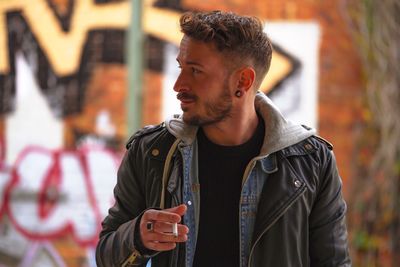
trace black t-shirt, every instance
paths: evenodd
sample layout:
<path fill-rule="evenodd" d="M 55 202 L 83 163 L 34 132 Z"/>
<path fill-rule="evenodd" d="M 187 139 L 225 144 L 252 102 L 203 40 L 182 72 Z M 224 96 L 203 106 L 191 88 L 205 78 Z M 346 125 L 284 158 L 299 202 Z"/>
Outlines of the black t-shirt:
<path fill-rule="evenodd" d="M 236 146 L 223 146 L 215 144 L 208 140 L 201 128 L 197 133 L 198 140 L 199 166 L 200 198 L 200 213 L 199 230 L 193 267 L 198 267 L 227 266 L 232 267 L 240 265 L 239 244 L 239 203 L 241 192 L 243 176 L 246 167 L 250 160 L 259 154 L 263 142 L 264 134 L 264 123 L 260 118 L 257 128 L 252 138 L 244 144 Z"/>

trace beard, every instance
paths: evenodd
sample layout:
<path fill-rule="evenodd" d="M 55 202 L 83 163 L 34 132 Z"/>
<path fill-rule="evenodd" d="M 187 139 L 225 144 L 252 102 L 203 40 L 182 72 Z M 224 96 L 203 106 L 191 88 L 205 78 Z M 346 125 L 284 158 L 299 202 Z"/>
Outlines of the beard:
<path fill-rule="evenodd" d="M 213 100 L 209 100 L 202 103 L 203 106 L 204 114 L 195 113 L 192 115 L 184 109 L 183 117 L 183 121 L 189 125 L 200 126 L 205 126 L 220 122 L 231 116 L 232 106 L 232 96 L 231 96 L 228 84 L 228 79 L 225 79 L 223 86 L 223 90 L 220 95 Z M 190 96 L 196 101 L 198 101 L 198 96 Z"/>

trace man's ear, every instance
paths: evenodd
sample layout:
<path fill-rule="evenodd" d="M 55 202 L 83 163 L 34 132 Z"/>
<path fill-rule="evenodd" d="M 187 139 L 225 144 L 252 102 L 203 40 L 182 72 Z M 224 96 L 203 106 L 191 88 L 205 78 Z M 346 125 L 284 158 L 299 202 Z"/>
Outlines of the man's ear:
<path fill-rule="evenodd" d="M 249 67 L 246 67 L 239 70 L 238 90 L 239 89 L 244 91 L 248 91 L 253 85 L 255 81 L 256 75 L 255 71 L 253 68 Z"/>

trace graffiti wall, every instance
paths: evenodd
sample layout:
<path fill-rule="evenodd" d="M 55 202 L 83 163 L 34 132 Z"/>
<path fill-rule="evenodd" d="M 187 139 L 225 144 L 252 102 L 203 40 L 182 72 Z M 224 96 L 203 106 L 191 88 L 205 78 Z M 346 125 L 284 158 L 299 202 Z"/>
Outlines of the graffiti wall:
<path fill-rule="evenodd" d="M 126 135 L 125 108 L 124 103 L 127 92 L 125 56 L 126 31 L 130 22 L 130 1 L 95 1 L 10 0 L 0 2 L 0 177 L 0 266 L 94 266 L 94 248 L 97 241 L 101 221 L 113 201 L 112 191 L 116 178 L 116 173 Z"/>
<path fill-rule="evenodd" d="M 131 0 L 8 0 L 0 2 L 0 266 L 95 266 L 94 251 L 100 228 L 100 223 L 113 201 L 112 190 L 116 180 L 116 173 L 124 148 L 124 143 L 129 134 L 127 130 L 126 101 L 129 89 L 127 81 L 127 30 L 131 22 Z M 270 73 L 262 84 L 261 90 L 270 96 L 290 119 L 317 127 L 318 54 L 320 33 L 318 24 L 310 21 L 296 22 L 271 21 L 262 16 L 266 32 L 271 36 L 274 46 L 274 54 Z M 179 70 L 175 60 L 181 36 L 178 27 L 179 17 L 184 10 L 195 9 L 189 1 L 164 0 L 158 1 L 143 1 L 142 21 L 145 40 L 144 59 L 143 124 L 157 123 L 164 118 L 180 111 L 172 86 Z"/>

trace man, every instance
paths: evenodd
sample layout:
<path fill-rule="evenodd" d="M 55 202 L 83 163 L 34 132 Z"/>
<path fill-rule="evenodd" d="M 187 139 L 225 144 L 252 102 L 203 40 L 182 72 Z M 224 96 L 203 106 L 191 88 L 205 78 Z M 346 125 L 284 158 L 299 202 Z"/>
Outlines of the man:
<path fill-rule="evenodd" d="M 341 195 L 341 183 L 330 144 L 315 135 L 314 130 L 287 122 L 267 97 L 257 91 L 270 66 L 272 47 L 258 19 L 218 11 L 207 13 L 185 13 L 180 20 L 181 29 L 184 34 L 177 59 L 181 71 L 174 86 L 184 114 L 171 119 L 160 125 L 142 129 L 128 141 L 126 154 L 121 164 L 114 193 L 116 202 L 103 222 L 96 257 L 99 266 L 144 266 L 151 257 L 152 266 L 315 266 L 350 266 L 345 221 L 346 206 Z"/>

